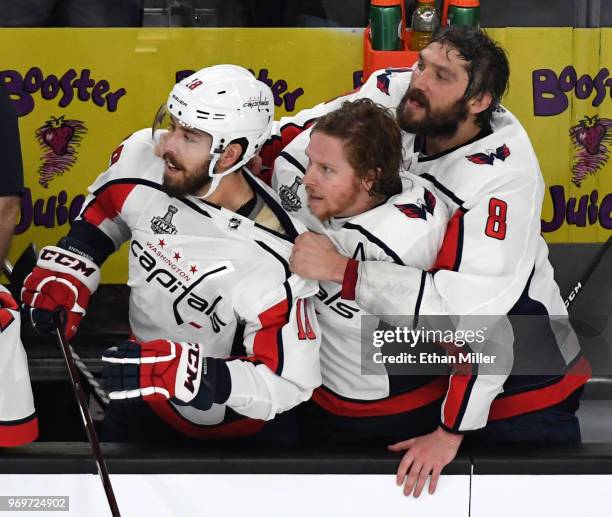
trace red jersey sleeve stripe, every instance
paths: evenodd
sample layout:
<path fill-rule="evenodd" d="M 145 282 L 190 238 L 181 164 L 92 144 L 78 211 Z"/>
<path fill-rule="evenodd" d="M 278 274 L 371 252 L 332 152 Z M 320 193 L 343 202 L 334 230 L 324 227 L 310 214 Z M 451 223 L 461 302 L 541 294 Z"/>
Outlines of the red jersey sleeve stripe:
<path fill-rule="evenodd" d="M 253 352 L 254 356 L 249 359 L 259 361 L 267 366 L 279 376 L 282 372 L 284 356 L 283 350 L 282 329 L 288 320 L 289 306 L 288 298 L 286 298 L 265 311 L 258 316 L 262 327 L 255 335 L 253 346 Z"/>
<path fill-rule="evenodd" d="M 356 286 L 358 278 L 358 272 L 359 262 L 353 259 L 349 259 L 346 266 L 344 274 L 342 286 L 341 297 L 346 300 L 355 300 L 356 296 Z"/>
<path fill-rule="evenodd" d="M 83 217 L 86 221 L 98 227 L 105 219 L 113 220 L 121 211 L 124 203 L 130 193 L 137 186 L 132 183 L 118 183 L 109 186 L 97 195 L 95 200 L 85 210 Z"/>
<path fill-rule="evenodd" d="M 476 379 L 476 375 L 462 374 L 455 374 L 450 377 L 449 387 L 444 405 L 443 424 L 450 429 L 455 431 L 459 426 L 472 390 L 473 385 Z"/>
<path fill-rule="evenodd" d="M 7 310 L 4 310 L 0 309 L 0 333 L 1 333 L 7 330 L 10 325 L 15 321 L 15 318 L 11 312 Z"/>
<path fill-rule="evenodd" d="M 463 219 L 465 212 L 463 209 L 458 209 L 454 214 L 448 224 L 444 239 L 434 265 L 430 271 L 434 273 L 441 269 L 445 270 L 458 271 L 461 261 L 463 242 L 463 232 L 464 234 Z"/>

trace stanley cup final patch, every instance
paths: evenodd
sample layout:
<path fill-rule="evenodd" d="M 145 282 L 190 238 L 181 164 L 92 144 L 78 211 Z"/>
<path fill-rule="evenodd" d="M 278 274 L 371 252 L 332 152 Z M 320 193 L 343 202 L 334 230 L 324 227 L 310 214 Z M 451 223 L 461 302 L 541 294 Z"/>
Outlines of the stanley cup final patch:
<path fill-rule="evenodd" d="M 173 235 L 177 234 L 177 228 L 172 223 L 172 219 L 174 215 L 179 211 L 174 205 L 169 205 L 165 215 L 161 216 L 154 216 L 151 220 L 151 227 L 152 231 L 156 234 L 168 234 Z"/>
<path fill-rule="evenodd" d="M 294 212 L 299 210 L 302 206 L 301 201 L 297 192 L 299 187 L 303 182 L 299 176 L 296 176 L 292 185 L 291 186 L 283 185 L 280 188 L 278 193 L 281 200 L 281 204 L 284 209 L 289 212 Z"/>

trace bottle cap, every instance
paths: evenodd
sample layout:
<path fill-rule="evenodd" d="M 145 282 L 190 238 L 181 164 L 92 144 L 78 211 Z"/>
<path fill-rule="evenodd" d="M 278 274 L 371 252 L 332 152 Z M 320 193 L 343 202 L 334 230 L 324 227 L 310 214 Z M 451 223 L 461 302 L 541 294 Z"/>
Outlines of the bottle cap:
<path fill-rule="evenodd" d="M 450 0 L 449 6 L 462 7 L 468 8 L 475 7 L 479 7 L 480 5 L 479 0 Z"/>
<path fill-rule="evenodd" d="M 400 6 L 401 8 L 401 0 L 371 0 L 371 5 L 375 6 L 388 7 Z"/>

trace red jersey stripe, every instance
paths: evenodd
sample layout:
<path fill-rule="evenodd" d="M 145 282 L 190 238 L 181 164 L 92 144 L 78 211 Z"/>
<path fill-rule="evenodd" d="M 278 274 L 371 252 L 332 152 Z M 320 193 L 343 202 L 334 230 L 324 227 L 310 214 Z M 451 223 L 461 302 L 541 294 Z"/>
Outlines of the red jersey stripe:
<path fill-rule="evenodd" d="M 39 433 L 39 429 L 37 416 L 34 413 L 28 421 L 13 425 L 0 423 L 0 447 L 10 447 L 24 445 L 37 439 Z"/>
<path fill-rule="evenodd" d="M 314 119 L 308 121 L 302 126 L 291 123 L 287 124 L 280 129 L 280 137 L 274 137 L 270 139 L 265 143 L 260 152 L 263 166 L 273 169 L 274 163 L 275 160 L 283 149 L 296 137 L 302 132 L 310 127 L 315 121 Z"/>
<path fill-rule="evenodd" d="M 93 203 L 85 210 L 83 217 L 86 221 L 98 227 L 105 219 L 114 219 L 121 211 L 124 203 L 126 199 L 131 192 L 137 185 L 133 183 L 121 183 L 112 185 L 107 188 L 97 196 Z"/>
<path fill-rule="evenodd" d="M 287 322 L 289 305 L 287 299 L 285 299 L 260 314 L 259 317 L 262 327 L 256 334 L 254 339 L 253 348 L 254 357 L 248 358 L 251 360 L 256 360 L 263 363 L 276 373 L 279 374 L 279 369 L 282 368 L 282 337 L 278 334 L 282 328 Z"/>
<path fill-rule="evenodd" d="M 442 244 L 435 263 L 430 271 L 435 272 L 442 269 L 455 271 L 458 270 L 460 260 L 463 237 L 463 219 L 465 211 L 458 209 L 453 215 L 448 224 Z"/>
<path fill-rule="evenodd" d="M 457 422 L 457 419 L 468 390 L 473 377 L 472 375 L 459 374 L 451 375 L 448 391 L 443 411 L 443 422 L 448 428 L 453 429 Z"/>
<path fill-rule="evenodd" d="M 556 405 L 565 399 L 574 391 L 587 382 L 592 373 L 590 365 L 586 358 L 582 357 L 557 383 L 538 389 L 531 390 L 514 395 L 498 398 L 493 401 L 489 415 L 489 420 L 495 420 L 507 418 L 535 411 Z"/>
<path fill-rule="evenodd" d="M 252 435 L 264 428 L 266 424 L 265 421 L 246 418 L 213 426 L 200 426 L 188 421 L 184 419 L 171 408 L 170 404 L 166 401 L 155 401 L 147 400 L 148 404 L 156 414 L 172 427 L 181 433 L 194 438 L 227 438 Z"/>
<path fill-rule="evenodd" d="M 443 397 L 446 391 L 448 381 L 446 376 L 440 376 L 429 383 L 412 391 L 389 397 L 381 400 L 369 401 L 362 400 L 358 401 L 352 401 L 343 399 L 323 388 L 316 388 L 311 399 L 318 405 L 330 413 L 341 416 L 358 417 L 382 416 L 407 412 L 422 407 Z"/>

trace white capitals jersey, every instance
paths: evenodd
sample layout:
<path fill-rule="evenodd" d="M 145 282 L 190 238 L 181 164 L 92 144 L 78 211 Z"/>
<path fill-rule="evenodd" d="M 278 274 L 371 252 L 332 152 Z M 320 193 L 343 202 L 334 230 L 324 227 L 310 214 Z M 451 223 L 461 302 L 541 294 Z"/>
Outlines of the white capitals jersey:
<path fill-rule="evenodd" d="M 29 375 L 27 357 L 20 338 L 20 315 L 18 306 L 7 290 L 0 284 L 0 447 L 5 447 L 23 445 L 32 441 L 38 437 L 38 422 L 34 407 L 32 390 Z"/>
<path fill-rule="evenodd" d="M 320 384 L 319 354 L 320 334 L 311 297 L 318 292 L 318 284 L 289 273 L 288 262 L 293 240 L 299 229 L 280 207 L 271 190 L 247 172 L 242 172 L 263 207 L 260 212 L 280 224 L 282 231 L 270 230 L 246 217 L 191 196 L 180 198 L 170 197 L 161 190 L 164 162 L 156 156 L 150 130 L 142 130 L 131 136 L 113 154 L 111 167 L 92 184 L 81 215 L 91 232 L 98 228 L 116 249 L 129 238 L 130 322 L 133 334 L 140 341 L 163 339 L 201 343 L 206 357 L 226 358 L 231 377 L 231 393 L 226 403 L 204 411 L 171 403 L 151 404 L 154 410 L 178 429 L 194 436 L 206 436 L 197 428 L 230 422 L 238 418 L 233 412 L 253 419 L 268 420 L 310 398 L 313 389 Z"/>
<path fill-rule="evenodd" d="M 418 137 L 402 131 L 405 165 L 410 172 L 432 182 L 439 197 L 452 208 L 453 214 L 438 258 L 432 271 L 410 265 L 405 267 L 389 262 L 362 261 L 359 265 L 355 288 L 356 300 L 363 309 L 373 314 L 526 315 L 550 315 L 565 318 L 567 312 L 554 279 L 546 244 L 540 233 L 540 221 L 544 184 L 537 158 L 526 133 L 516 118 L 505 109 L 500 108 L 493 114 L 491 128 L 484 129 L 474 140 L 436 156 L 422 156 Z M 511 337 L 502 354 L 511 365 L 521 361 L 513 353 L 538 346 L 538 358 L 544 370 L 550 363 L 559 364 L 559 374 L 534 376 L 514 375 L 451 375 L 440 423 L 450 431 L 466 431 L 482 428 L 489 419 L 507 418 L 557 404 L 583 384 L 590 377 L 590 367 L 582 354 L 576 337 L 566 320 L 562 332 L 547 327 L 544 344 L 535 339 L 522 345 Z M 411 69 L 388 69 L 375 72 L 358 91 L 276 122 L 274 135 L 262 151 L 265 165 L 270 165 L 284 147 L 293 140 L 306 147 L 304 130 L 323 114 L 337 108 L 345 101 L 367 97 L 395 111 L 410 83 Z M 294 149 L 291 160 L 299 159 Z"/>
<path fill-rule="evenodd" d="M 373 209 L 351 217 L 331 219 L 323 223 L 310 212 L 307 202 L 307 193 L 302 181 L 308 162 L 303 150 L 310 137 L 308 130 L 293 140 L 281 153 L 275 162 L 272 184 L 278 193 L 284 208 L 293 214 L 311 230 L 329 237 L 341 254 L 357 261 L 380 261 L 427 270 L 433 266 L 444 235 L 449 215 L 447 206 L 438 199 L 430 182 L 408 173 L 402 175 L 403 191 Z M 315 392 L 313 399 L 330 412 L 347 416 L 391 414 L 400 411 L 402 406 L 396 402 L 399 395 L 403 398 L 406 407 L 414 408 L 442 398 L 445 389 L 438 377 L 426 376 L 411 377 L 388 375 L 384 364 L 372 364 L 367 375 L 363 374 L 364 361 L 362 355 L 368 351 L 362 348 L 362 317 L 369 315 L 351 295 L 343 292 L 343 286 L 333 282 L 322 282 L 316 302 L 318 318 L 322 330 L 321 363 L 323 386 Z M 370 321 L 375 330 L 378 319 Z"/>

